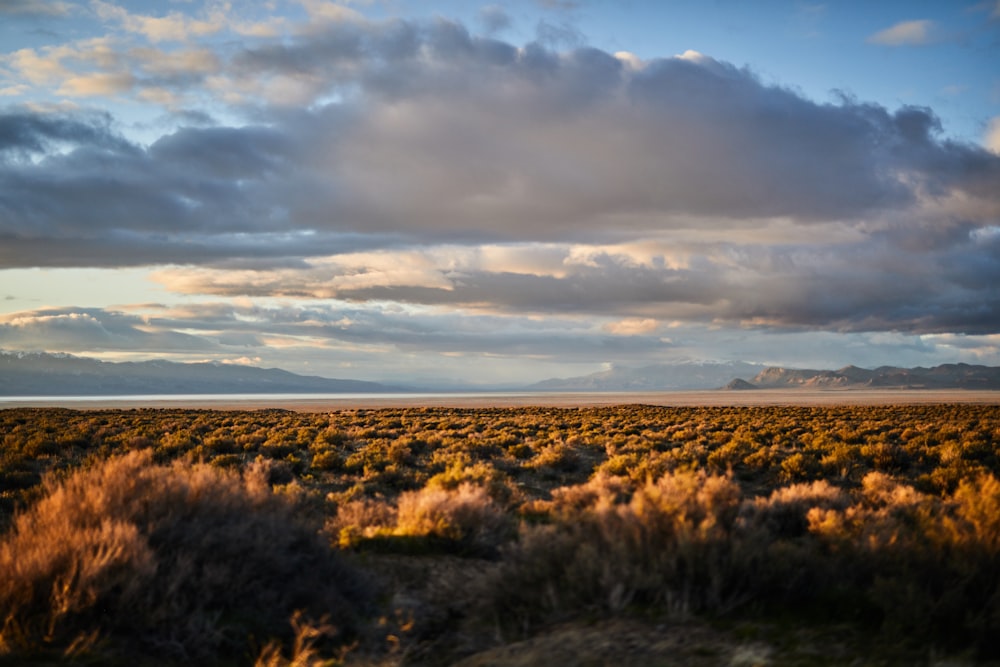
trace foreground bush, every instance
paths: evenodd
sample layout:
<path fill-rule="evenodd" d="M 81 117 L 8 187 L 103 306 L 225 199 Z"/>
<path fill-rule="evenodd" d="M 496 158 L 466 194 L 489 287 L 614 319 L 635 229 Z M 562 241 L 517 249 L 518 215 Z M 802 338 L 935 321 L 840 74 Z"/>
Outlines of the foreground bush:
<path fill-rule="evenodd" d="M 0 545 L 0 649 L 16 653 L 49 649 L 76 653 L 100 644 L 105 651 L 124 650 L 200 660 L 245 657 L 269 639 L 290 633 L 289 621 L 299 610 L 318 621 L 326 616 L 341 640 L 350 635 L 368 596 L 355 573 L 345 566 L 310 527 L 296 517 L 294 499 L 271 492 L 266 465 L 256 465 L 243 475 L 199 464 L 152 465 L 148 453 L 135 452 L 75 473 L 63 481 L 47 480 L 42 499 L 17 517 Z"/>
<path fill-rule="evenodd" d="M 503 570 L 497 578 L 494 600 L 503 616 L 525 620 L 543 614 L 572 612 L 581 608 L 613 613 L 633 604 L 663 608 L 678 616 L 700 611 L 723 611 L 741 602 L 745 593 L 742 578 L 749 569 L 737 560 L 737 551 L 732 548 L 741 495 L 738 485 L 727 477 L 695 472 L 669 473 L 638 488 L 629 498 L 622 498 L 622 487 L 613 478 L 599 477 L 582 486 L 556 490 L 549 512 L 558 519 L 552 524 L 523 526 L 519 542 L 507 551 Z"/>
<path fill-rule="evenodd" d="M 598 475 L 586 484 L 554 490 L 552 500 L 533 506 L 546 523 L 522 526 L 520 540 L 505 550 L 502 564 L 488 591 L 492 614 L 501 621 L 514 620 L 521 625 L 506 629 L 522 632 L 534 622 L 545 623 L 586 612 L 609 616 L 636 609 L 683 618 L 692 614 L 725 615 L 749 606 L 751 610 L 795 613 L 882 630 L 882 637 L 900 644 L 931 642 L 950 650 L 970 650 L 986 658 L 1000 655 L 995 639 L 1000 629 L 1000 481 L 990 474 L 962 482 L 954 494 L 941 497 L 924 494 L 881 473 L 869 473 L 853 495 L 824 481 L 780 487 L 767 496 L 745 497 L 732 478 L 698 471 L 673 471 L 630 490 L 619 479 Z"/>

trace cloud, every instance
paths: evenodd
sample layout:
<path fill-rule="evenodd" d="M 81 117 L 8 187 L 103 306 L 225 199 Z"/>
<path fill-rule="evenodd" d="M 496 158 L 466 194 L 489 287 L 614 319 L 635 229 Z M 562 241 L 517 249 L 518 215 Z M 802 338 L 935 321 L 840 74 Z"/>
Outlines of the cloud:
<path fill-rule="evenodd" d="M 479 19 L 488 34 L 495 34 L 503 31 L 511 27 L 512 23 L 510 17 L 502 7 L 497 5 L 488 5 L 481 8 L 479 12 Z"/>
<path fill-rule="evenodd" d="M 995 154 L 1000 155 L 1000 116 L 991 118 L 987 126 L 983 143 L 986 148 Z"/>
<path fill-rule="evenodd" d="M 894 110 L 848 98 L 821 104 L 701 52 L 647 61 L 583 46 L 559 49 L 537 43 L 517 45 L 473 33 L 454 21 L 351 20 L 326 21 L 278 37 L 233 38 L 224 48 L 198 43 L 135 43 L 140 23 L 131 37 L 10 54 L 6 65 L 29 82 L 81 95 L 112 92 L 171 105 L 168 129 L 142 143 L 122 137 L 123 120 L 86 110 L 47 112 L 16 106 L 0 108 L 0 266 L 161 266 L 156 277 L 171 290 L 187 294 L 385 302 L 506 317 L 519 313 L 601 318 L 601 345 L 621 344 L 627 330 L 650 321 L 789 330 L 943 332 L 979 334 L 1000 330 L 996 291 L 998 252 L 992 229 L 1000 215 L 1000 156 L 984 148 L 950 141 L 932 110 L 912 106 Z M 117 25 L 135 18 L 99 5 Z"/>
<path fill-rule="evenodd" d="M 70 3 L 53 0 L 0 0 L 0 14 L 26 15 L 62 17 L 70 15 L 74 9 Z"/>
<path fill-rule="evenodd" d="M 614 335 L 625 336 L 629 336 L 650 334 L 656 331 L 659 326 L 657 320 L 649 318 L 641 319 L 631 318 L 605 324 L 604 330 Z"/>
<path fill-rule="evenodd" d="M 12 350 L 53 350 L 74 352 L 139 351 L 146 353 L 172 353 L 180 351 L 206 351 L 218 348 L 202 338 L 169 330 L 149 330 L 144 321 L 138 317 L 96 308 L 49 308 L 41 310 L 0 315 L 0 348 Z"/>
<path fill-rule="evenodd" d="M 110 352 L 157 354 L 170 357 L 204 359 L 207 353 L 220 361 L 247 358 L 273 359 L 275 354 L 325 354 L 375 358 L 389 351 L 404 355 L 415 354 L 441 358 L 466 355 L 488 355 L 494 358 L 558 358 L 568 362 L 583 362 L 596 351 L 634 359 L 667 346 L 657 338 L 634 334 L 626 340 L 605 332 L 589 323 L 563 318 L 540 320 L 517 316 L 499 316 L 406 309 L 389 306 L 340 304 L 288 305 L 269 307 L 215 303 L 175 308 L 139 307 L 140 313 L 78 308 L 44 309 L 0 316 L 0 348 L 11 350 L 62 350 L 86 354 L 104 354 Z M 428 360 L 428 367 L 441 362 Z"/>
<path fill-rule="evenodd" d="M 449 376 L 488 376 L 523 382 L 543 379 L 576 367 L 578 375 L 594 371 L 593 359 L 635 366 L 659 360 L 728 358 L 734 348 L 747 358 L 803 367 L 837 367 L 847 360 L 872 367 L 880 365 L 890 351 L 904 364 L 925 365 L 962 360 L 977 363 L 1000 363 L 1000 343 L 996 335 L 915 335 L 899 333 L 839 333 L 780 331 L 761 336 L 748 336 L 746 331 L 710 326 L 672 324 L 669 341 L 656 335 L 650 323 L 553 316 L 540 318 L 401 307 L 383 303 L 353 304 L 331 301 L 307 304 L 200 303 L 168 308 L 149 304 L 114 310 L 71 308 L 49 308 L 0 316 L 0 347 L 10 350 L 60 350 L 118 360 L 157 357 L 188 361 L 215 360 L 224 363 L 248 363 L 334 377 L 355 377 L 399 382 L 401 377 L 437 380 Z M 393 364 L 385 364 L 386 355 L 392 355 Z"/>
<path fill-rule="evenodd" d="M 213 34 L 223 29 L 225 17 L 222 13 L 215 14 L 210 20 L 199 20 L 178 12 L 173 12 L 165 16 L 159 17 L 135 14 L 122 7 L 100 0 L 91 0 L 91 6 L 101 20 L 119 22 L 124 30 L 142 35 L 153 42 L 172 41 L 184 41 Z"/>
<path fill-rule="evenodd" d="M 541 7 L 554 10 L 574 10 L 578 8 L 583 4 L 581 0 L 536 0 Z"/>
<path fill-rule="evenodd" d="M 975 228 L 925 246 L 907 247 L 913 240 L 887 232 L 856 242 L 781 246 L 722 244 L 708 246 L 647 243 L 641 246 L 547 246 L 530 250 L 521 246 L 469 248 L 442 246 L 433 249 L 371 252 L 312 259 L 307 267 L 245 271 L 182 268 L 160 270 L 151 277 L 173 292 L 234 297 L 336 298 L 353 302 L 391 301 L 483 313 L 613 317 L 603 330 L 616 335 L 628 335 L 660 321 L 678 320 L 756 329 L 787 330 L 883 331 L 988 333 L 1000 327 L 1000 302 L 993 287 L 1000 278 L 1000 236 Z"/>
<path fill-rule="evenodd" d="M 911 20 L 897 23 L 890 27 L 871 35 L 868 39 L 868 43 L 890 46 L 919 46 L 928 44 L 933 41 L 934 23 L 929 20 Z"/>

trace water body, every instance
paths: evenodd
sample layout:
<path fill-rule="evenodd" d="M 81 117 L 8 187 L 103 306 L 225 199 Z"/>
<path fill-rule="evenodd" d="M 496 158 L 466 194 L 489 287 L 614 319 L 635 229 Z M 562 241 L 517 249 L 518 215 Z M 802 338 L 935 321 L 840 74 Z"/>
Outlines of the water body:
<path fill-rule="evenodd" d="M 636 404 L 667 406 L 868 405 L 967 403 L 1000 405 L 1000 391 L 879 389 L 777 389 L 773 390 L 738 391 L 711 390 L 644 392 L 480 392 L 407 393 L 273 394 L 175 394 L 111 396 L 0 396 L 0 408 L 29 407 L 59 407 L 81 409 L 181 408 L 243 410 L 275 408 L 311 412 L 357 409 L 436 407 L 467 408 L 498 407 L 587 407 Z"/>

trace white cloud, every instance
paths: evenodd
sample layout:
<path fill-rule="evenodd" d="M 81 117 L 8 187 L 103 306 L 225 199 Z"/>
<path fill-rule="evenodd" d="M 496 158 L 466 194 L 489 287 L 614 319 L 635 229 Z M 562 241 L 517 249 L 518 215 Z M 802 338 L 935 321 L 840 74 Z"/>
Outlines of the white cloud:
<path fill-rule="evenodd" d="M 627 67 L 632 70 L 641 70 L 645 65 L 644 61 L 634 53 L 627 51 L 619 51 L 614 53 L 614 57 L 623 63 Z"/>
<path fill-rule="evenodd" d="M 869 43 L 891 46 L 915 46 L 929 44 L 932 40 L 932 34 L 935 26 L 931 20 L 911 20 L 901 22 L 874 34 L 867 39 Z"/>

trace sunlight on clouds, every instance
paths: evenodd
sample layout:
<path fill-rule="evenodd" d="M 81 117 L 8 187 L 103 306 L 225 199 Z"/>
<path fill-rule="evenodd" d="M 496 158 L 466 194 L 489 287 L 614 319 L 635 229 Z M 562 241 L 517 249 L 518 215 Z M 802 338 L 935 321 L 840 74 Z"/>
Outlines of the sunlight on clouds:
<path fill-rule="evenodd" d="M 495 244 L 481 246 L 465 256 L 461 269 L 486 271 L 492 273 L 512 273 L 526 275 L 547 276 L 562 278 L 567 275 L 565 263 L 566 253 L 565 246 L 557 244 L 514 244 L 506 245 Z M 444 253 L 450 249 L 442 249 Z"/>
<path fill-rule="evenodd" d="M 171 268 L 152 272 L 150 278 L 171 291 L 186 294 L 264 294 L 276 296 L 335 298 L 340 292 L 374 288 L 401 287 L 417 287 L 446 290 L 453 290 L 453 285 L 434 258 L 418 251 L 394 252 L 378 252 L 346 254 L 328 258 L 311 258 L 309 269 L 241 270 L 237 271 L 205 268 Z"/>
<path fill-rule="evenodd" d="M 605 324 L 602 329 L 616 336 L 630 336 L 645 335 L 653 333 L 659 327 L 659 323 L 653 319 L 635 319 L 633 318 Z"/>
<path fill-rule="evenodd" d="M 260 364 L 262 360 L 262 358 L 258 356 L 252 357 L 243 356 L 238 358 L 224 358 L 216 360 L 220 363 L 227 365 L 250 366 L 256 366 Z"/>
<path fill-rule="evenodd" d="M 986 148 L 995 154 L 1000 155 L 1000 116 L 990 119 L 985 132 L 983 144 Z"/>
<path fill-rule="evenodd" d="M 642 243 L 638 242 L 611 246 L 491 244 L 477 247 L 442 246 L 419 250 L 349 253 L 328 257 L 310 258 L 308 269 L 234 270 L 198 267 L 175 267 L 154 271 L 149 278 L 175 293 L 334 298 L 343 293 L 381 288 L 421 288 L 451 291 L 468 275 L 512 275 L 565 280 L 581 269 L 596 269 L 610 265 L 661 270 L 679 270 L 689 267 L 688 254 L 658 243 Z"/>
<path fill-rule="evenodd" d="M 623 63 L 628 68 L 633 71 L 637 71 L 643 69 L 645 66 L 645 62 L 634 53 L 627 51 L 618 51 L 614 53 L 614 57 Z"/>
<path fill-rule="evenodd" d="M 1000 116 L 968 108 L 966 116 L 993 117 L 982 134 L 953 137 L 944 131 L 957 117 L 947 106 L 940 117 L 924 105 L 901 108 L 888 79 L 879 100 L 832 95 L 829 103 L 801 92 L 797 74 L 694 36 L 676 54 L 625 36 L 590 45 L 582 35 L 521 43 L 507 37 L 528 34 L 536 2 L 494 18 L 494 30 L 480 31 L 416 3 L 341 0 L 177 0 L 169 3 L 94 1 L 77 4 L 81 20 L 52 25 L 52 34 L 17 37 L 0 57 L 0 95 L 15 104 L 0 113 L 0 147 L 8 180 L 1 224 L 0 260 L 10 266 L 125 267 L 2 272 L 0 344 L 333 369 L 357 359 L 364 373 L 392 373 L 400 367 L 472 375 L 494 358 L 493 374 L 542 374 L 545 359 L 578 365 L 670 355 L 774 359 L 786 354 L 787 331 L 802 335 L 786 359 L 999 358 L 995 329 Z M 868 37 L 886 47 L 925 44 L 952 33 L 955 21 L 904 21 Z M 852 22 L 854 42 L 891 23 Z M 982 76 L 969 71 L 963 101 L 983 93 Z M 848 60 L 888 55 L 872 47 L 854 49 Z M 8 0 L 6 9 L 38 6 L 33 0 Z M 893 59 L 935 54 L 896 50 Z M 918 340 L 927 331 L 965 332 Z"/>
<path fill-rule="evenodd" d="M 1000 334 L 977 335 L 979 336 L 946 333 L 940 334 L 927 334 L 920 336 L 920 340 L 935 348 L 944 348 L 948 356 L 952 357 L 957 356 L 970 362 L 978 362 L 988 364 L 1000 363 Z"/>
<path fill-rule="evenodd" d="M 886 29 L 871 35 L 868 39 L 869 43 L 891 46 L 918 45 L 924 45 L 930 42 L 933 22 L 929 20 L 912 20 L 898 23 Z"/>
<path fill-rule="evenodd" d="M 66 79 L 56 91 L 59 95 L 76 96 L 88 96 L 115 95 L 130 90 L 136 81 L 130 73 L 100 73 L 70 77 Z"/>
<path fill-rule="evenodd" d="M 628 243 L 604 245 L 574 245 L 570 247 L 564 261 L 567 266 L 598 268 L 610 261 L 619 266 L 632 267 L 644 267 L 662 270 L 683 270 L 690 266 L 691 253 L 678 244 L 664 243 L 653 241 L 637 241 Z"/>
<path fill-rule="evenodd" d="M 298 0 L 298 2 L 307 12 L 312 20 L 337 22 L 346 21 L 364 21 L 364 16 L 355 10 L 349 8 L 340 3 L 327 0 Z"/>
<path fill-rule="evenodd" d="M 175 76 L 196 73 L 206 73 L 218 70 L 221 65 L 219 57 L 212 51 L 206 48 L 188 49 L 168 53 L 158 49 L 148 48 L 136 48 L 129 51 L 130 58 L 134 58 L 142 67 L 145 72 L 155 75 Z"/>
<path fill-rule="evenodd" d="M 16 51 L 6 57 L 6 61 L 18 76 L 35 85 L 45 85 L 68 77 L 71 73 L 62 64 L 61 59 L 73 52 L 64 46 L 56 49 L 47 49 L 44 56 L 33 49 L 27 48 Z"/>
<path fill-rule="evenodd" d="M 713 61 L 713 59 L 695 50 L 689 49 L 674 57 L 680 60 L 684 60 L 699 64 L 702 64 Z"/>
<path fill-rule="evenodd" d="M 18 313 L 11 313 L 13 314 L 0 315 L 0 323 L 10 326 L 20 328 L 27 328 L 61 322 L 68 322 L 75 323 L 80 322 L 91 323 L 99 325 L 99 321 L 91 315 L 84 313 L 69 313 L 53 315 L 34 315 Z"/>
<path fill-rule="evenodd" d="M 171 41 L 185 41 L 195 36 L 206 36 L 220 31 L 224 26 L 225 15 L 219 12 L 212 21 L 198 20 L 177 12 L 173 12 L 163 17 L 148 16 L 130 13 L 125 9 L 100 0 L 92 0 L 91 5 L 102 20 L 119 22 L 125 31 L 141 34 L 152 42 Z"/>

